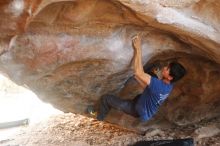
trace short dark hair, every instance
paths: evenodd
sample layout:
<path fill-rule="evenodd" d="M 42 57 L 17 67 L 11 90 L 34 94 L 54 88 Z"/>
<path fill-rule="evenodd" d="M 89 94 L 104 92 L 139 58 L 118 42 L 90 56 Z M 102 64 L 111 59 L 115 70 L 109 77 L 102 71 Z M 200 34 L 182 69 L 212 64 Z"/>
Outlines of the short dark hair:
<path fill-rule="evenodd" d="M 171 83 L 173 83 L 179 80 L 186 74 L 186 70 L 180 63 L 176 62 L 171 62 L 169 65 L 170 71 L 169 75 L 173 77 L 173 80 L 172 78 Z"/>

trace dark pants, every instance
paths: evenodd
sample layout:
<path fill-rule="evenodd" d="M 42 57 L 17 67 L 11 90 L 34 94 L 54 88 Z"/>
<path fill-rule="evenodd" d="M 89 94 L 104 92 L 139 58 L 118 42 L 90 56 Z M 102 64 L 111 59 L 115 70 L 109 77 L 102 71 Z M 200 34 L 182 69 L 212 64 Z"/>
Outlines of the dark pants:
<path fill-rule="evenodd" d="M 119 98 L 119 97 L 112 95 L 105 95 L 101 97 L 100 109 L 99 110 L 97 117 L 98 120 L 102 121 L 106 117 L 109 112 L 111 108 L 125 112 L 125 113 L 135 117 L 139 117 L 138 114 L 135 109 L 135 105 L 140 95 L 136 96 L 133 100 L 124 100 Z"/>

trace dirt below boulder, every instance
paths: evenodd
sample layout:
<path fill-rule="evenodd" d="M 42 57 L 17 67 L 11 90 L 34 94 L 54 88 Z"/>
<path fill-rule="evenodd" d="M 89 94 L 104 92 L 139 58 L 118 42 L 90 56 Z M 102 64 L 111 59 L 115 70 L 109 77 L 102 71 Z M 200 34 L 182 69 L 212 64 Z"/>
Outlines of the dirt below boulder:
<path fill-rule="evenodd" d="M 131 130 L 123 128 L 104 122 L 100 122 L 92 118 L 88 118 L 80 115 L 76 115 L 71 113 L 67 113 L 51 117 L 47 120 L 20 130 L 17 134 L 4 141 L 0 141 L 0 145 L 7 146 L 72 146 L 88 146 L 92 145 L 103 146 L 118 146 L 131 145 L 138 141 L 145 140 L 161 140 L 166 139 L 187 138 L 191 137 L 194 138 L 195 144 L 198 146 L 205 146 L 209 145 L 216 146 L 220 145 L 220 134 L 219 125 L 220 117 L 209 121 L 204 121 L 196 125 L 185 127 L 174 127 L 169 129 L 157 128 L 151 128 L 147 130 L 144 136 L 138 134 Z"/>

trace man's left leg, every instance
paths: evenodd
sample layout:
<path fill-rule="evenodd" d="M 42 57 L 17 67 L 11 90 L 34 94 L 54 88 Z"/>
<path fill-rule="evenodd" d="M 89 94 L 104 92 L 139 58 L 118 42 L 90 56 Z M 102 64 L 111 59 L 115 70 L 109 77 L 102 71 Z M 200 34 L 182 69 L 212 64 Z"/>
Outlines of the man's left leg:
<path fill-rule="evenodd" d="M 98 120 L 103 121 L 105 117 L 106 117 L 110 110 L 112 108 L 123 111 L 124 112 L 135 117 L 138 117 L 138 115 L 135 109 L 135 104 L 133 100 L 124 100 L 119 98 L 119 97 L 112 95 L 105 95 L 103 96 L 102 96 L 100 105 L 100 109 L 97 117 Z"/>

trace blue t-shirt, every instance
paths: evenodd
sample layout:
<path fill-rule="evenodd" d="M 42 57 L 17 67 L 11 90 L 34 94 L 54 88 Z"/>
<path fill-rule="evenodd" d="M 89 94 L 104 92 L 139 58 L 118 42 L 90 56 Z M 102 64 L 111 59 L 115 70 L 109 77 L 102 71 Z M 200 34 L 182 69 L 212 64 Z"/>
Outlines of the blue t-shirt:
<path fill-rule="evenodd" d="M 146 121 L 150 119 L 158 110 L 160 106 L 168 96 L 170 93 L 173 87 L 173 85 L 164 83 L 163 81 L 158 79 L 154 77 L 151 77 L 151 79 L 150 83 L 145 89 L 143 93 L 138 100 L 135 107 L 140 117 L 141 121 Z"/>

